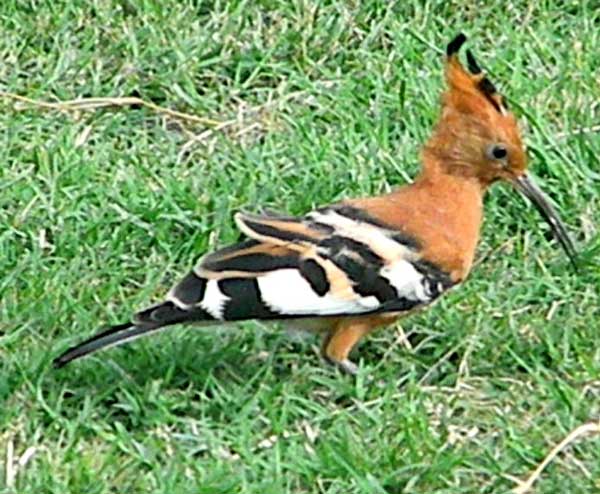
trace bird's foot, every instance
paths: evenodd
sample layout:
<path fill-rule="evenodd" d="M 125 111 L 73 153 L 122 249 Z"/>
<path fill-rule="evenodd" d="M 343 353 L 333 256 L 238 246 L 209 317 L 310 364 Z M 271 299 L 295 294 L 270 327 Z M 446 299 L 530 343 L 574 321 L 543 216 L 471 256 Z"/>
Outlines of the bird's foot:
<path fill-rule="evenodd" d="M 358 374 L 359 367 L 354 363 L 348 359 L 346 359 L 339 361 L 326 357 L 326 360 L 331 364 L 338 368 L 341 372 L 348 375 L 355 376 Z"/>

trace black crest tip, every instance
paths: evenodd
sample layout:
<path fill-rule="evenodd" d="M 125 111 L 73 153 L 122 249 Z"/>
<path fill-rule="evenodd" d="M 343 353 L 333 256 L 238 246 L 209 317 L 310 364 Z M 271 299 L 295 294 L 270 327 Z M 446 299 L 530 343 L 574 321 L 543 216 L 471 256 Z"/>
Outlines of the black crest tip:
<path fill-rule="evenodd" d="M 464 33 L 460 33 L 447 45 L 446 52 L 447 56 L 449 57 L 457 53 L 460 49 L 467 39 L 466 35 Z"/>
<path fill-rule="evenodd" d="M 478 84 L 479 88 L 486 96 L 490 96 L 496 94 L 497 92 L 495 85 L 486 77 L 484 77 Z"/>
<path fill-rule="evenodd" d="M 466 53 L 467 62 L 468 66 L 470 72 L 474 75 L 480 74 L 482 71 L 481 67 L 480 67 L 475 58 L 470 50 L 467 50 Z"/>

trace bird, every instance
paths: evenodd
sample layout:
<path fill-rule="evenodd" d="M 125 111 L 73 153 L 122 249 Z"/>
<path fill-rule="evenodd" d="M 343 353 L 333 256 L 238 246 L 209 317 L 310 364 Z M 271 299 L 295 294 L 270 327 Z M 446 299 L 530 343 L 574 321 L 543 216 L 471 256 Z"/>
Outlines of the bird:
<path fill-rule="evenodd" d="M 466 51 L 466 69 L 460 59 L 460 51 L 467 38 L 461 32 L 448 43 L 445 53 L 445 84 L 439 117 L 421 151 L 421 170 L 412 182 L 379 196 L 349 199 L 315 209 L 300 217 L 265 211 L 255 214 L 239 211 L 233 218 L 244 237 L 239 242 L 203 256 L 195 267 L 170 290 L 162 301 L 134 314 L 129 321 L 112 327 L 65 351 L 53 361 L 56 368 L 102 349 L 127 342 L 179 324 L 207 326 L 246 320 L 279 321 L 286 325 L 318 333 L 322 336 L 321 355 L 345 373 L 356 374 L 359 368 L 350 358 L 350 352 L 364 336 L 405 316 L 428 306 L 442 295 L 465 281 L 472 268 L 483 217 L 483 198 L 490 186 L 498 182 L 509 182 L 532 203 L 541 214 L 572 264 L 577 267 L 577 253 L 565 226 L 549 201 L 527 172 L 527 158 L 516 117 L 509 110 L 505 100 L 481 68 L 470 50 Z"/>

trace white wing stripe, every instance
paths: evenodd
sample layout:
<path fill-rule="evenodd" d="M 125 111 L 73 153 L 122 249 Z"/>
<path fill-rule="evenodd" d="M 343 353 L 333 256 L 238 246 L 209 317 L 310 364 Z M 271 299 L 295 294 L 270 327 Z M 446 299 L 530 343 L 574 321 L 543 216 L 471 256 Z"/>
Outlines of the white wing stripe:
<path fill-rule="evenodd" d="M 223 309 L 225 304 L 230 298 L 223 294 L 218 287 L 218 280 L 210 280 L 207 284 L 204 296 L 200 306 L 212 316 L 216 319 L 223 319 Z"/>
<path fill-rule="evenodd" d="M 389 280 L 391 284 L 396 290 L 399 298 L 404 298 L 417 301 L 426 302 L 432 298 L 426 292 L 423 282 L 424 276 L 419 272 L 415 268 L 410 262 L 404 260 L 400 260 L 382 268 L 380 272 L 381 276 Z"/>
<path fill-rule="evenodd" d="M 412 252 L 409 248 L 390 237 L 387 231 L 377 226 L 364 222 L 360 222 L 343 216 L 331 210 L 324 213 L 318 212 L 309 213 L 309 217 L 316 222 L 326 224 L 335 228 L 337 234 L 354 240 L 364 244 L 381 258 L 388 262 L 391 262 L 411 256 Z"/>
<path fill-rule="evenodd" d="M 297 315 L 314 314 L 319 315 L 354 314 L 373 311 L 380 307 L 380 303 L 374 296 L 362 297 L 358 296 L 353 300 L 347 300 L 328 294 L 320 296 L 313 291 L 310 285 L 302 275 L 296 269 L 280 269 L 268 273 L 257 278 L 262 300 L 272 310 L 282 314 Z"/>

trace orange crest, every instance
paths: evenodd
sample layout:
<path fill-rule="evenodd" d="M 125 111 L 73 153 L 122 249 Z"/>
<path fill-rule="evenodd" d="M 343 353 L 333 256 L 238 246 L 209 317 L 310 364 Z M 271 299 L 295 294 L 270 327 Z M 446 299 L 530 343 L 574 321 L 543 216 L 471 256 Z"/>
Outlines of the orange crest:
<path fill-rule="evenodd" d="M 458 52 L 467 38 L 461 33 L 447 45 L 446 75 L 447 89 L 442 98 L 442 112 L 433 134 L 425 147 L 425 167 L 431 159 L 452 174 L 478 178 L 485 186 L 499 179 L 511 179 L 523 173 L 526 168 L 526 157 L 516 119 L 508 110 L 503 98 L 497 91 L 493 84 L 480 68 L 471 52 L 467 51 L 468 72 L 458 59 Z"/>

